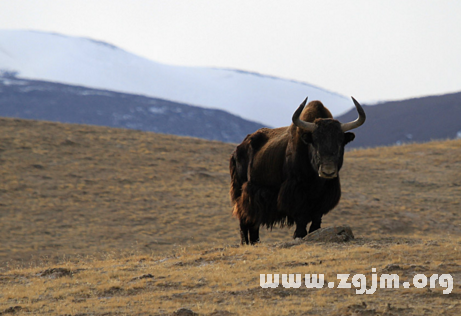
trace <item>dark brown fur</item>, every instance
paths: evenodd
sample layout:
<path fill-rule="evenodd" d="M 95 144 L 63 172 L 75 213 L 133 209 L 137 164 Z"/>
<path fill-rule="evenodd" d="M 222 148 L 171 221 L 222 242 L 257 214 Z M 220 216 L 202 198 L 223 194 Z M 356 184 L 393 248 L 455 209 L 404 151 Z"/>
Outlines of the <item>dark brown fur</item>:
<path fill-rule="evenodd" d="M 326 179 L 319 177 L 318 167 L 333 160 L 339 170 L 342 165 L 344 145 L 353 139 L 353 133 L 343 133 L 339 122 L 333 119 L 329 110 L 324 107 L 320 101 L 312 101 L 304 109 L 300 117 L 303 121 L 314 122 L 318 126 L 313 133 L 307 132 L 293 124 L 289 126 L 275 129 L 263 128 L 247 136 L 243 141 L 234 151 L 230 160 L 231 185 L 230 194 L 233 205 L 233 214 L 240 222 L 242 243 L 254 243 L 259 241 L 259 226 L 264 225 L 269 228 L 277 224 L 292 226 L 295 222 L 297 227 L 294 237 L 303 237 L 307 234 L 306 225 L 312 222 L 310 231 L 320 228 L 321 217 L 336 206 L 339 201 L 341 193 L 339 178 Z"/>

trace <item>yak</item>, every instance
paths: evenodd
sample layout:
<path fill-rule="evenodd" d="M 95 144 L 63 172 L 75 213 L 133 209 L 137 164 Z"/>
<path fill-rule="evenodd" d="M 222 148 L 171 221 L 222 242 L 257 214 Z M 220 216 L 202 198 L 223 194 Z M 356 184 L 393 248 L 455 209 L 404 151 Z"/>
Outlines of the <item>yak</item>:
<path fill-rule="evenodd" d="M 307 226 L 310 222 L 309 234 L 320 228 L 322 217 L 337 205 L 341 196 L 339 172 L 343 164 L 344 146 L 355 138 L 355 134 L 347 131 L 357 128 L 365 122 L 366 116 L 362 106 L 352 97 L 353 102 L 359 115 L 355 122 L 341 123 L 333 118 L 329 110 L 319 101 L 311 101 L 306 107 L 307 97 L 292 115 L 292 122 L 290 126 L 272 129 L 262 128 L 247 136 L 233 152 L 230 159 L 230 172 L 231 178 L 230 195 L 233 206 L 233 215 L 239 220 L 241 244 L 254 244 L 259 242 L 259 229 L 261 225 L 271 228 L 275 225 L 288 226 L 297 225 L 292 238 L 302 238 L 307 235 Z"/>

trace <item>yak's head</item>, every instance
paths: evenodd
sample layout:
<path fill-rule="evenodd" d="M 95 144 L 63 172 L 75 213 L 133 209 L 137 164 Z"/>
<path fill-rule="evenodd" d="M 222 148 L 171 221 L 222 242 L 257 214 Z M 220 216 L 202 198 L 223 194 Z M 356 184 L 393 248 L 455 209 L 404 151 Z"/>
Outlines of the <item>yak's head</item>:
<path fill-rule="evenodd" d="M 296 138 L 298 142 L 302 142 L 301 146 L 306 146 L 310 147 L 310 161 L 313 168 L 318 171 L 319 177 L 329 179 L 337 177 L 343 162 L 344 146 L 355 138 L 354 133 L 347 132 L 360 126 L 364 123 L 366 118 L 364 110 L 358 102 L 353 98 L 352 99 L 360 116 L 354 121 L 346 123 L 342 123 L 331 118 L 318 118 L 311 122 L 305 121 L 300 118 L 307 101 L 307 97 L 293 115 L 292 121 L 296 127 Z M 313 105 L 317 105 L 317 109 L 308 109 L 306 110 L 323 111 L 325 115 L 331 117 L 330 112 L 318 101 Z"/>

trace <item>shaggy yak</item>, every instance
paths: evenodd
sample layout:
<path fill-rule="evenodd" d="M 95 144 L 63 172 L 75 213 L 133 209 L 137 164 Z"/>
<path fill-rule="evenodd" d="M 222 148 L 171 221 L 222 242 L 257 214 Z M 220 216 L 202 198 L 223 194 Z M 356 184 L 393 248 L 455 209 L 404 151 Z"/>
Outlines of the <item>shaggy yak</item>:
<path fill-rule="evenodd" d="M 242 143 L 236 147 L 230 159 L 231 188 L 230 193 L 233 206 L 233 215 L 240 220 L 241 243 L 246 244 L 259 242 L 259 228 L 261 224 L 271 229 L 276 224 L 291 226 L 296 223 L 296 229 L 293 238 L 301 238 L 307 235 L 306 225 L 311 222 L 309 233 L 320 228 L 322 216 L 330 211 L 338 204 L 341 194 L 339 172 L 343 164 L 344 146 L 355 138 L 354 134 L 347 131 L 357 128 L 365 122 L 365 112 L 358 102 L 352 98 L 359 115 L 355 121 L 342 123 L 332 118 L 330 111 L 319 101 L 312 101 L 306 106 L 307 97 L 292 116 L 293 125 L 274 129 L 264 128 L 246 136 Z"/>

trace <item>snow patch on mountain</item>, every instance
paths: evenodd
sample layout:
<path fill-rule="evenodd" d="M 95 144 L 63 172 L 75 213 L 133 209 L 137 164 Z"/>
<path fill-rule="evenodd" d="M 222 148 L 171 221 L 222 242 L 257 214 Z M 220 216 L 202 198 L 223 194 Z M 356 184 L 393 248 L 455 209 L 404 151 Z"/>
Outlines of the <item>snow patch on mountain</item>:
<path fill-rule="evenodd" d="M 56 82 L 148 96 L 210 108 L 224 110 L 247 119 L 275 127 L 289 125 L 291 121 L 291 115 L 306 96 L 311 100 L 321 100 L 335 116 L 341 115 L 353 107 L 351 100 L 345 97 L 308 84 L 244 71 L 199 67 L 171 66 L 152 61 L 128 52 L 106 43 L 89 39 L 33 31 L 11 30 L 1 30 L 0 35 L 0 70 L 4 72 L 17 73 L 18 77 Z"/>

